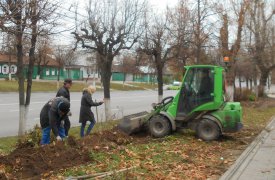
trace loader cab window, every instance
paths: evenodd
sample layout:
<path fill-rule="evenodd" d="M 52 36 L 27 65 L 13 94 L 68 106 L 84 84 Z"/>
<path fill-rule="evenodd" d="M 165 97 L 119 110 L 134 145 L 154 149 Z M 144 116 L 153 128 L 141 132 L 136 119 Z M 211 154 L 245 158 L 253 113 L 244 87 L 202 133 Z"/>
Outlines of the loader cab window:
<path fill-rule="evenodd" d="M 186 115 L 187 114 L 197 107 L 208 102 L 212 102 L 214 99 L 213 92 L 214 94 L 214 74 L 212 68 L 191 68 L 187 73 L 186 77 L 184 81 L 181 95 L 178 108 L 178 112 Z"/>

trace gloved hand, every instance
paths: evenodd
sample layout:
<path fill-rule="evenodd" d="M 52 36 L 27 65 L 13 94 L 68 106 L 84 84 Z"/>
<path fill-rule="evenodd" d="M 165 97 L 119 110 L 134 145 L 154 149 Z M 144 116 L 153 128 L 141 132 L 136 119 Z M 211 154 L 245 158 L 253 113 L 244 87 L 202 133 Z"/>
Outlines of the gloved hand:
<path fill-rule="evenodd" d="M 57 136 L 56 139 L 58 141 L 62 141 L 62 138 L 59 136 Z"/>

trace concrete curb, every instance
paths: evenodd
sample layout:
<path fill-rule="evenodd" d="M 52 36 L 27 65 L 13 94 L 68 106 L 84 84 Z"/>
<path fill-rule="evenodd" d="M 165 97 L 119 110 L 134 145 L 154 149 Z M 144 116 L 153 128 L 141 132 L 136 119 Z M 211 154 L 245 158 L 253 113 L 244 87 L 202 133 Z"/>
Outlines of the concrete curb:
<path fill-rule="evenodd" d="M 226 180 L 239 179 L 239 178 L 245 169 L 251 161 L 255 155 L 260 146 L 265 140 L 269 135 L 271 133 L 269 133 L 272 129 L 273 128 L 273 124 L 275 124 L 275 116 L 272 116 L 270 121 L 269 123 L 265 128 L 256 138 L 245 150 L 231 167 L 221 176 L 219 180 Z"/>

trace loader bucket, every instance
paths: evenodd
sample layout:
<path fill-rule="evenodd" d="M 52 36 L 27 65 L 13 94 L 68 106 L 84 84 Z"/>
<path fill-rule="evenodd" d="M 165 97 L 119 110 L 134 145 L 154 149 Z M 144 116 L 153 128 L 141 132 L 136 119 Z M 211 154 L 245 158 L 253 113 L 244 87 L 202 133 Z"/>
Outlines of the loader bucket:
<path fill-rule="evenodd" d="M 148 115 L 149 115 L 149 113 L 145 111 L 142 112 L 126 116 L 123 117 L 123 118 L 118 125 L 118 128 L 125 133 L 129 135 L 136 133 L 140 131 L 143 131 L 145 127 L 145 123 Z"/>

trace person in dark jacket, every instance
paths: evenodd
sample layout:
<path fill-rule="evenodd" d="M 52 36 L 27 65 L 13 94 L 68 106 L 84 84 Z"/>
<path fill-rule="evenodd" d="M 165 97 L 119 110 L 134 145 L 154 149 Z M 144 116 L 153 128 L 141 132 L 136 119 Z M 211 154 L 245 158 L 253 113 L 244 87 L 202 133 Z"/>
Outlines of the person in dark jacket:
<path fill-rule="evenodd" d="M 70 93 L 69 89 L 71 88 L 72 84 L 72 79 L 68 79 L 70 78 L 64 80 L 63 88 L 62 86 L 58 91 L 56 95 L 56 97 L 62 97 L 66 98 L 70 103 Z M 68 117 L 69 116 L 72 114 L 69 112 L 67 118 L 66 117 L 64 127 L 65 129 L 65 133 L 67 137 L 68 135 L 71 124 L 70 121 Z"/>
<path fill-rule="evenodd" d="M 88 128 L 86 132 L 86 135 L 89 135 L 96 122 L 93 112 L 91 111 L 91 107 L 94 106 L 98 106 L 104 103 L 103 102 L 103 101 L 98 102 L 94 102 L 92 99 L 92 95 L 96 90 L 96 88 L 92 86 L 88 86 L 90 87 L 84 89 L 83 91 L 83 95 L 82 95 L 80 111 L 79 121 L 81 124 L 80 136 L 83 137 L 84 137 L 85 126 L 86 126 L 87 121 L 90 121 L 90 126 L 89 124 Z"/>
<path fill-rule="evenodd" d="M 56 97 L 61 97 L 61 96 L 67 99 L 68 99 L 69 103 L 70 101 L 70 93 L 69 89 L 71 88 L 72 84 L 72 80 L 70 79 L 65 79 L 64 82 L 63 86 L 59 89 L 56 95 Z"/>
<path fill-rule="evenodd" d="M 47 102 L 43 107 L 40 113 L 40 123 L 42 130 L 42 138 L 41 143 L 42 145 L 51 143 L 50 142 L 50 133 L 52 129 L 53 133 L 58 141 L 63 139 L 65 136 L 64 121 L 67 117 L 67 114 L 70 110 L 70 103 L 66 98 L 62 97 L 55 97 Z"/>

